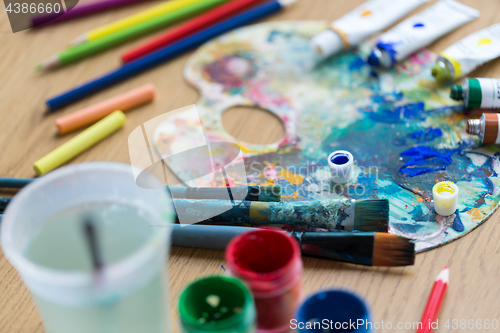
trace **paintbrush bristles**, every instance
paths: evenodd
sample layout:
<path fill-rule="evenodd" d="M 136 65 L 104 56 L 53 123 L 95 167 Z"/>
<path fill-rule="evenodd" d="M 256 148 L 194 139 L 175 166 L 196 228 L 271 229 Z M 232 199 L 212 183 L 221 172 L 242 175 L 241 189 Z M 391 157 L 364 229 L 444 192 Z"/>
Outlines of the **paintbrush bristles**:
<path fill-rule="evenodd" d="M 387 267 L 394 266 L 405 266 L 414 264 L 415 258 L 414 244 L 408 239 L 386 233 L 380 233 L 376 232 L 374 239 L 373 257 L 372 266 L 383 266 Z"/>
<path fill-rule="evenodd" d="M 378 200 L 356 200 L 355 205 L 355 211 L 354 230 L 365 231 L 387 232 L 388 228 L 389 220 L 389 201 L 386 199 L 382 199 Z"/>

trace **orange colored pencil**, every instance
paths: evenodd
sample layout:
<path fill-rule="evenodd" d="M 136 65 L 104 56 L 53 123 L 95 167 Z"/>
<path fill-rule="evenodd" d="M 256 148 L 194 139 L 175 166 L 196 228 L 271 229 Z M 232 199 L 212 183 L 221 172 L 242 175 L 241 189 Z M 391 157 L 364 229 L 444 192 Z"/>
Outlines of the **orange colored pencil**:
<path fill-rule="evenodd" d="M 125 111 L 149 102 L 154 99 L 155 93 L 155 88 L 153 84 L 148 84 L 138 88 L 85 108 L 65 116 L 56 119 L 55 123 L 58 128 L 59 135 L 62 135 L 92 124 L 96 122 L 117 110 L 125 112 Z"/>
<path fill-rule="evenodd" d="M 433 324 L 436 320 L 438 316 L 442 303 L 444 299 L 449 282 L 449 270 L 448 265 L 440 272 L 436 279 L 420 322 L 422 325 L 417 331 L 417 333 L 431 333 L 433 329 Z"/>

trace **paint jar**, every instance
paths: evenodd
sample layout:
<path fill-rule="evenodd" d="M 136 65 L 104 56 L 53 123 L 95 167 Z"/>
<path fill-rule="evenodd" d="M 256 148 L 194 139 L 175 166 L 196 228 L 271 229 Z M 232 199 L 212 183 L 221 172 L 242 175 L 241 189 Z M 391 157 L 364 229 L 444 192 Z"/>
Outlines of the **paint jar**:
<path fill-rule="evenodd" d="M 254 295 L 257 313 L 257 324 L 258 332 L 282 332 L 290 329 L 290 322 L 301 294 L 302 264 L 300 249 L 295 239 L 288 234 L 276 229 L 257 229 L 238 235 L 228 244 L 225 255 L 229 274 L 240 278 L 248 284 Z"/>
<path fill-rule="evenodd" d="M 292 322 L 291 328 L 298 328 L 301 333 L 338 331 L 356 333 L 367 333 L 372 332 L 370 312 L 369 308 L 365 301 L 354 293 L 349 291 L 337 289 L 332 289 L 319 292 L 306 299 L 297 311 L 296 317 Z"/>
<path fill-rule="evenodd" d="M 328 164 L 330 168 L 332 182 L 340 184 L 344 184 L 351 180 L 353 176 L 353 157 L 351 153 L 347 151 L 343 150 L 339 150 L 331 153 L 328 157 Z"/>
<path fill-rule="evenodd" d="M 434 208 L 437 214 L 444 216 L 448 216 L 454 214 L 457 209 L 459 189 L 457 185 L 450 181 L 444 181 L 438 183 L 434 185 L 432 192 L 433 192 Z"/>
<path fill-rule="evenodd" d="M 182 331 L 186 333 L 203 332 L 236 333 L 248 333 L 255 332 L 256 328 L 256 313 L 253 297 L 248 287 L 240 280 L 232 277 L 218 276 L 213 276 L 200 279 L 190 284 L 181 294 L 179 301 L 179 309 Z"/>
<path fill-rule="evenodd" d="M 21 190 L 7 207 L 2 221 L 1 240 L 2 250 L 9 261 L 17 270 L 31 293 L 47 332 L 58 333 L 118 332 L 123 333 L 149 332 L 164 333 L 170 331 L 167 271 L 166 273 L 173 210 L 171 202 L 161 182 L 150 174 L 143 173 L 144 181 L 158 189 L 143 189 L 135 183 L 132 166 L 119 163 L 95 162 L 74 165 L 56 170 L 34 181 Z M 85 219 L 91 219 L 95 228 L 97 242 L 103 265 L 98 271 L 94 269 L 90 247 L 84 231 Z"/>

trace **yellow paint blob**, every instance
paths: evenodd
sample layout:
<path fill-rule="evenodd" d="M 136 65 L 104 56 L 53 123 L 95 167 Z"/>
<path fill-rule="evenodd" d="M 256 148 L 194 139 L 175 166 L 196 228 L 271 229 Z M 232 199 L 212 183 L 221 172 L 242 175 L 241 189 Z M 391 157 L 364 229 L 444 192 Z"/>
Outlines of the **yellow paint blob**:
<path fill-rule="evenodd" d="M 365 11 L 360 15 L 363 17 L 367 16 L 372 14 L 372 12 L 368 10 L 366 11 Z"/>
<path fill-rule="evenodd" d="M 473 208 L 467 212 L 471 217 L 472 220 L 479 220 L 483 217 L 482 216 L 480 209 Z"/>
<path fill-rule="evenodd" d="M 478 42 L 478 46 L 479 45 L 491 44 L 493 42 L 488 38 L 484 38 L 482 39 Z"/>
<path fill-rule="evenodd" d="M 295 174 L 290 171 L 284 169 L 283 168 L 279 174 L 281 178 L 282 177 L 286 180 L 291 184 L 294 185 L 298 185 L 303 183 L 304 177 L 298 174 Z"/>

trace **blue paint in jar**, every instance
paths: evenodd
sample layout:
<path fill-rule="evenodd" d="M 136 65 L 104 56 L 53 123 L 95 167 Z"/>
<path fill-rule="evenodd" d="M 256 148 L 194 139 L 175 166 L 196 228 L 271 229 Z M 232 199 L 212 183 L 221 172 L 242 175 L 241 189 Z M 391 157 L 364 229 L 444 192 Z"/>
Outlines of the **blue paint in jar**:
<path fill-rule="evenodd" d="M 341 165 L 345 164 L 349 162 L 349 158 L 345 155 L 341 154 L 337 155 L 332 156 L 331 160 L 334 164 Z"/>

